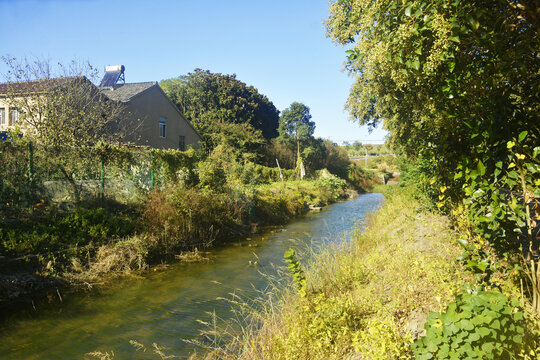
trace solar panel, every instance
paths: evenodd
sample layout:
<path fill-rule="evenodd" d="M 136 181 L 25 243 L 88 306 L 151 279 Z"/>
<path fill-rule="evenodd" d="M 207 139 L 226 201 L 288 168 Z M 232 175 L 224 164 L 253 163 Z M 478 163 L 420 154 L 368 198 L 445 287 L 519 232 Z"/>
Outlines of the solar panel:
<path fill-rule="evenodd" d="M 120 80 L 124 81 L 125 82 L 124 78 L 124 74 L 125 68 L 122 64 L 117 66 L 107 66 L 105 70 L 105 74 L 100 84 L 100 88 L 113 87 Z"/>

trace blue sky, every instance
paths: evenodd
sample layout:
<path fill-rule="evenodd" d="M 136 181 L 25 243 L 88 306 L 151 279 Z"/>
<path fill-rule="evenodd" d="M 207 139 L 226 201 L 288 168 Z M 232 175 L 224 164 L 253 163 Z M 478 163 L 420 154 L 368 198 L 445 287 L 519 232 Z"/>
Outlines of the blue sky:
<path fill-rule="evenodd" d="M 279 110 L 285 109 L 294 101 L 302 102 L 310 107 L 316 126 L 315 135 L 339 142 L 359 140 L 378 144 L 386 135 L 382 129 L 369 134 L 366 128 L 350 121 L 343 107 L 353 80 L 341 71 L 345 58 L 345 49 L 334 45 L 325 35 L 323 21 L 328 15 L 329 3 L 325 0 L 273 0 L 185 1 L 47 0 L 36 1 L 18 0 L 0 0 L 0 36 L 1 44 L 0 55 L 46 59 L 55 62 L 67 63 L 74 59 L 81 61 L 87 60 L 101 70 L 107 65 L 122 64 L 126 66 L 126 82 L 161 80 L 185 74 L 198 68 L 226 74 L 236 74 L 238 79 L 256 88 L 270 99 Z M 5 74 L 6 68 L 3 62 L 0 66 L 0 74 Z"/>

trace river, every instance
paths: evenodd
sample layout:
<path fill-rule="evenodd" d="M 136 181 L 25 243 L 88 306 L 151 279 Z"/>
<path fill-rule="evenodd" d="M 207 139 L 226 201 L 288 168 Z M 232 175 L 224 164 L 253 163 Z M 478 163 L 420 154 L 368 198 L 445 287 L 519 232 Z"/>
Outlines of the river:
<path fill-rule="evenodd" d="M 361 226 L 366 214 L 378 208 L 384 198 L 380 193 L 362 194 L 357 199 L 331 205 L 320 212 L 312 212 L 295 220 L 286 226 L 275 228 L 225 247 L 214 249 L 208 253 L 209 262 L 175 264 L 162 271 L 150 271 L 139 278 L 130 278 L 116 282 L 114 286 L 81 294 L 63 295 L 63 301 L 40 307 L 35 311 L 17 314 L 16 320 L 10 320 L 0 326 L 0 359 L 79 359 L 92 358 L 84 354 L 96 351 L 114 353 L 114 359 L 159 359 L 151 350 L 153 342 L 166 349 L 165 353 L 186 358 L 196 347 L 182 340 L 196 338 L 205 327 L 197 320 L 210 321 L 209 312 L 215 312 L 221 318 L 231 317 L 231 303 L 217 298 L 228 297 L 232 293 L 253 297 L 268 286 L 268 278 L 260 273 L 276 275 L 276 267 L 284 266 L 283 255 L 288 248 L 295 248 L 302 258 L 312 247 L 316 248 L 329 242 L 348 241 L 351 231 Z M 143 344 L 149 349 L 145 352 L 135 349 L 130 340 Z"/>

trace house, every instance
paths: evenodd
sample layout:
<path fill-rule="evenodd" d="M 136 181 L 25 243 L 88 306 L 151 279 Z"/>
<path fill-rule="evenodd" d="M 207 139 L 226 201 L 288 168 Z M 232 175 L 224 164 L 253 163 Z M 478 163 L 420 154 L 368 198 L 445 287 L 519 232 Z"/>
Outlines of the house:
<path fill-rule="evenodd" d="M 189 147 L 198 148 L 203 140 L 191 124 L 171 101 L 156 82 L 125 83 L 124 66 L 108 66 L 103 79 L 98 87 L 93 84 L 85 77 L 60 78 L 26 82 L 0 84 L 0 133 L 19 127 L 25 133 L 25 127 L 21 119 L 21 107 L 32 108 L 32 99 L 36 99 L 60 87 L 67 86 L 76 82 L 84 85 L 84 93 L 81 97 L 93 94 L 91 98 L 104 102 L 110 101 L 123 111 L 119 112 L 119 127 L 129 127 L 128 131 L 123 133 L 121 141 L 154 148 L 175 149 L 185 150 Z M 13 105 L 19 103 L 13 98 L 24 99 L 24 106 Z M 34 122 L 34 118 L 43 116 L 42 112 L 25 111 L 39 114 L 31 116 Z"/>

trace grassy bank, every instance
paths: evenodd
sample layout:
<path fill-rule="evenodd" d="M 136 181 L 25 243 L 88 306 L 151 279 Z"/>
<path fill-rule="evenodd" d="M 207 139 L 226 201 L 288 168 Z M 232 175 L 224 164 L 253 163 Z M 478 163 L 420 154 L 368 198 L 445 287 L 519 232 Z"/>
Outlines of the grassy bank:
<path fill-rule="evenodd" d="M 532 337 L 522 328 L 527 326 L 519 302 L 509 300 L 499 292 L 510 293 L 513 284 L 503 284 L 509 277 L 499 273 L 500 288 L 471 291 L 469 295 L 458 296 L 474 279 L 457 260 L 462 251 L 456 240 L 464 235 L 450 228 L 448 218 L 422 209 L 420 203 L 414 199 L 410 191 L 395 187 L 387 192 L 384 207 L 369 218 L 367 231 L 356 233 L 351 244 L 327 249 L 308 264 L 300 264 L 288 254 L 294 281 L 278 300 L 261 301 L 262 308 L 247 313 L 251 326 L 246 326 L 242 335 L 234 337 L 228 346 L 214 349 L 206 358 L 255 359 L 385 359 L 414 358 L 414 350 L 419 358 L 451 358 L 451 351 L 458 358 L 512 358 L 522 352 L 521 359 L 536 355 L 532 346 L 521 344 L 526 342 L 530 345 Z M 502 331 L 492 324 L 485 328 L 488 333 L 474 334 L 477 329 L 496 318 L 502 320 L 508 313 L 510 318 L 505 320 L 506 326 Z M 458 317 L 449 338 L 441 341 L 449 324 L 453 321 L 449 314 L 460 310 L 467 315 L 462 319 Z M 431 326 L 427 337 L 423 326 L 427 318 Z M 445 343 L 454 346 L 453 351 L 438 346 Z M 478 327 L 469 327 L 469 317 Z M 445 314 L 448 305 L 455 301 L 457 295 L 457 308 L 455 302 Z M 441 328 L 438 339 L 432 332 Z M 459 331 L 460 324 L 466 324 L 466 330 Z M 490 294 L 503 300 L 493 301 Z M 490 357 L 500 349 L 499 356 Z M 481 302 L 487 297 L 491 298 L 485 303 Z"/>

